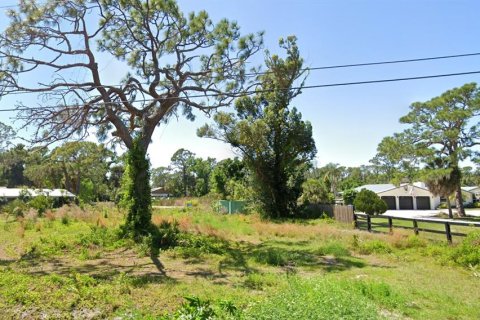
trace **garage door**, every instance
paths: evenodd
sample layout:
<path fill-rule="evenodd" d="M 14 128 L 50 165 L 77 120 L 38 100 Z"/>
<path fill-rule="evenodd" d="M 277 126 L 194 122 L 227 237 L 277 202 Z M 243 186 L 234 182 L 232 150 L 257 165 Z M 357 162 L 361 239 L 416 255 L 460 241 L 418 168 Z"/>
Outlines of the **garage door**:
<path fill-rule="evenodd" d="M 420 197 L 416 197 L 417 209 L 420 210 L 429 210 L 431 209 L 430 204 L 430 198 L 426 196 L 418 196 Z"/>
<path fill-rule="evenodd" d="M 400 196 L 399 198 L 399 202 L 400 210 L 413 210 L 413 197 L 409 196 Z"/>
<path fill-rule="evenodd" d="M 396 210 L 396 204 L 395 197 L 393 196 L 382 196 L 381 198 L 387 205 L 388 210 Z"/>

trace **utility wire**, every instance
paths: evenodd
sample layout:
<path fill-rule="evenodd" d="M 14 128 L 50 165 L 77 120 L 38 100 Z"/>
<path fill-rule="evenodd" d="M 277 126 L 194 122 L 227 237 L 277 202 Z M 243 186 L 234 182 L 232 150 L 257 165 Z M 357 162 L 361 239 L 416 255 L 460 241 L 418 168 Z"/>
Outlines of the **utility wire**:
<path fill-rule="evenodd" d="M 401 78 L 362 81 L 326 84 L 313 85 L 280 89 L 274 89 L 252 90 L 237 94 L 236 97 L 246 96 L 259 93 L 265 93 L 272 92 L 276 90 L 288 90 L 311 89 L 345 86 L 370 84 L 394 82 L 417 80 L 435 78 L 449 77 L 467 75 L 480 74 L 480 71 L 472 71 L 468 72 L 465 72 L 442 74 Z M 64 109 L 76 109 L 82 105 L 60 105 L 58 106 L 44 106 L 28 108 L 24 108 L 20 107 L 18 108 L 0 109 L 0 112 L 24 111 L 33 110 L 38 110 L 56 108 L 58 107 Z M 139 99 L 132 101 L 117 101 L 108 103 L 106 102 L 101 102 L 95 104 L 97 105 L 112 105 L 124 102 L 134 103 L 137 102 L 152 102 L 156 99 Z M 205 94 L 203 95 L 190 95 L 188 98 L 218 97 L 226 94 Z M 175 97 L 167 97 L 162 100 L 175 99 L 179 99 Z"/>
<path fill-rule="evenodd" d="M 419 58 L 400 60 L 385 61 L 377 62 L 372 62 L 352 64 L 341 65 L 329 66 L 319 67 L 305 68 L 311 70 L 316 70 L 333 69 L 340 68 L 357 67 L 368 66 L 379 65 L 392 64 L 405 63 L 435 60 L 455 58 L 474 56 L 480 55 L 480 53 L 467 53 L 465 54 L 461 54 L 441 56 L 423 58 Z"/>
<path fill-rule="evenodd" d="M 300 71 L 310 71 L 332 69 L 359 67 L 393 64 L 406 63 L 426 61 L 446 59 L 460 58 L 465 57 L 480 56 L 480 52 L 476 52 L 474 53 L 470 53 L 451 55 L 409 59 L 399 60 L 373 62 L 339 65 L 325 66 L 305 68 L 300 69 Z M 107 84 L 100 86 L 84 86 L 89 89 L 93 89 L 105 87 L 122 87 L 122 84 Z M 25 90 L 23 91 L 16 91 L 8 93 L 8 95 L 16 95 L 25 94 L 42 93 L 37 91 L 29 91 Z M 269 70 L 264 72 L 246 73 L 245 76 L 250 77 L 271 73 Z M 139 82 L 140 84 L 145 85 L 149 85 L 149 82 Z M 107 67 L 105 65 L 104 69 Z"/>

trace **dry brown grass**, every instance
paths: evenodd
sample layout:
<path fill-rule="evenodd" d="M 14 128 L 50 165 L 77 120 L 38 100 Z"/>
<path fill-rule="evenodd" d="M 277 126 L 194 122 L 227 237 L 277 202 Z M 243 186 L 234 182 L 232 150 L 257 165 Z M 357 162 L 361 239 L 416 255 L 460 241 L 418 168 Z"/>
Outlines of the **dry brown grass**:
<path fill-rule="evenodd" d="M 49 221 L 55 221 L 56 217 L 54 212 L 51 210 L 47 210 L 44 216 L 45 216 L 45 218 Z"/>
<path fill-rule="evenodd" d="M 232 235 L 226 231 L 225 230 L 221 230 L 210 225 L 195 225 L 194 228 L 194 232 L 199 233 L 197 234 L 202 234 L 225 240 L 232 238 Z"/>
<path fill-rule="evenodd" d="M 263 237 L 272 237 L 270 236 L 303 239 L 310 239 L 319 237 L 324 238 L 336 238 L 341 236 L 338 228 L 332 225 L 327 224 L 305 225 L 294 223 L 280 223 L 276 224 L 269 222 L 257 221 L 252 223 L 252 226 L 255 230 L 257 234 Z"/>
<path fill-rule="evenodd" d="M 24 215 L 25 220 L 30 220 L 35 222 L 37 219 L 39 215 L 36 209 L 30 208 Z"/>
<path fill-rule="evenodd" d="M 23 239 L 25 236 L 25 225 L 22 223 L 20 223 L 17 229 L 16 233 L 18 236 L 19 237 Z"/>

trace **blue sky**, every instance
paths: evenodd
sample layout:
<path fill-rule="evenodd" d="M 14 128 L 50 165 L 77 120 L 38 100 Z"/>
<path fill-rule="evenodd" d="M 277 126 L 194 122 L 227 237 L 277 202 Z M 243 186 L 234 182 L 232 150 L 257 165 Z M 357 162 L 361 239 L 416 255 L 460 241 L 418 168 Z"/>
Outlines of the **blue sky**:
<path fill-rule="evenodd" d="M 265 47 L 274 52 L 278 51 L 278 38 L 296 34 L 301 53 L 307 66 L 313 67 L 379 61 L 416 58 L 480 52 L 478 36 L 480 29 L 480 1 L 378 1 L 248 0 L 237 1 L 213 0 L 200 1 L 190 0 L 179 0 L 179 6 L 186 12 L 205 9 L 215 22 L 224 17 L 238 22 L 244 33 L 265 31 Z M 312 124 L 317 148 L 317 165 L 321 166 L 333 162 L 348 166 L 366 164 L 375 154 L 376 147 L 383 137 L 390 135 L 403 129 L 397 120 L 408 112 L 409 105 L 415 101 L 425 101 L 451 88 L 460 86 L 468 82 L 480 82 L 480 75 L 471 75 L 446 78 L 305 90 L 293 103 Z M 480 71 L 480 56 L 474 57 L 382 66 L 312 71 L 305 84 L 311 85 L 429 75 L 473 71 Z M 221 143 L 196 137 L 196 129 L 209 120 L 200 114 L 194 123 L 181 119 L 173 120 L 165 127 L 158 127 L 149 151 L 152 166 L 168 165 L 171 155 L 179 148 L 186 148 L 202 157 L 210 156 L 220 159 L 233 155 L 229 146 Z M 103 67 L 112 81 L 118 80 L 124 71 L 113 60 L 103 58 Z M 14 101 L 10 98 L 0 101 L 0 108 L 11 106 Z M 0 121 L 9 122 L 9 114 L 0 113 Z M 2 1 L 2 5 L 14 4 L 14 1 Z M 2 30 L 6 25 L 1 19 L 0 26 Z M 259 54 L 257 62 L 263 59 Z"/>

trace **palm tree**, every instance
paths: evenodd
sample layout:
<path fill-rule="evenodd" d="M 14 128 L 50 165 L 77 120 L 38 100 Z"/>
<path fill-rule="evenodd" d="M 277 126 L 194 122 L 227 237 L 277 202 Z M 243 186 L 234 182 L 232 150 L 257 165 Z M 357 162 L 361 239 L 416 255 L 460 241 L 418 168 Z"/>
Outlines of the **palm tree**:
<path fill-rule="evenodd" d="M 453 219 L 453 215 L 449 196 L 456 191 L 456 186 L 460 183 L 461 177 L 461 173 L 458 166 L 453 166 L 451 162 L 443 158 L 437 158 L 428 163 L 425 169 L 425 182 L 427 186 L 432 194 L 446 198 L 449 215 L 449 219 Z"/>

